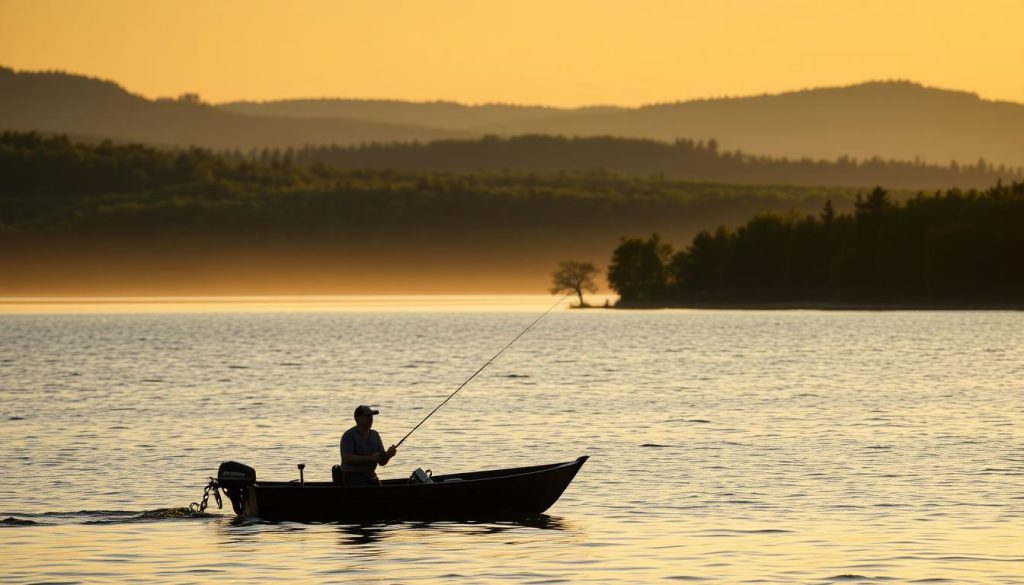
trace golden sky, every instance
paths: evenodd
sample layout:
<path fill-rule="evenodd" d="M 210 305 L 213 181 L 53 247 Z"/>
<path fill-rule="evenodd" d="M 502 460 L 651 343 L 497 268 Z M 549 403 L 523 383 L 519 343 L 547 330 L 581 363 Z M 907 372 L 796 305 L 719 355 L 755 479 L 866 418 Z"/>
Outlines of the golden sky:
<path fill-rule="evenodd" d="M 1024 0 L 523 0 L 505 1 L 473 0 L 408 1 L 392 0 L 0 0 L 0 64 L 22 70 L 57 69 L 115 80 L 133 92 L 153 98 L 197 91 L 207 101 L 309 97 L 341 97 L 529 103 L 568 106 L 595 104 L 628 105 L 730 95 L 746 95 L 882 79 L 909 79 L 933 86 L 977 92 L 984 98 L 1024 102 L 1024 47 L 1019 26 L 1024 22 Z"/>

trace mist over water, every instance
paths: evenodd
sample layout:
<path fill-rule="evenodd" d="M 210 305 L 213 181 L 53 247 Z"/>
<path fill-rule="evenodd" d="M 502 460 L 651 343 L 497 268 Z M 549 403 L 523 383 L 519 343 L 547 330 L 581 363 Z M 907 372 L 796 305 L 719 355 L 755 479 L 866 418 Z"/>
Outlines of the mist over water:
<path fill-rule="evenodd" d="M 354 311 L 0 315 L 0 580 L 5 582 L 374 581 L 640 582 L 649 580 L 732 582 L 1024 582 L 1021 530 L 1024 520 L 1024 376 L 1024 314 L 1018 312 L 560 311 L 551 314 L 410 437 L 382 477 L 406 477 L 417 467 L 445 473 L 591 458 L 558 503 L 543 517 L 520 523 L 271 524 L 234 518 L 229 508 L 195 519 L 184 513 L 222 460 L 234 459 L 254 466 L 260 479 L 297 479 L 296 463 L 306 463 L 306 480 L 327 480 L 355 405 L 368 402 L 382 410 L 374 423 L 388 445 L 396 441 L 540 313 L 520 307 L 506 311 Z"/>

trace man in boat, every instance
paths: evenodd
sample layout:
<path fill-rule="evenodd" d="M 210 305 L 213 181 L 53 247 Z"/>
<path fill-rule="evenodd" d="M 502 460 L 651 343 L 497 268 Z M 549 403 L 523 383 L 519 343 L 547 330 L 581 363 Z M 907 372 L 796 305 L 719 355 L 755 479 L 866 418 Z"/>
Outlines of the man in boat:
<path fill-rule="evenodd" d="M 386 465 L 397 452 L 394 445 L 385 450 L 379 433 L 371 428 L 373 423 L 373 416 L 379 414 L 378 410 L 371 409 L 368 405 L 359 405 L 354 412 L 356 425 L 344 432 L 340 440 L 341 460 L 341 483 L 346 486 L 366 486 L 381 485 L 375 471 L 378 465 Z"/>

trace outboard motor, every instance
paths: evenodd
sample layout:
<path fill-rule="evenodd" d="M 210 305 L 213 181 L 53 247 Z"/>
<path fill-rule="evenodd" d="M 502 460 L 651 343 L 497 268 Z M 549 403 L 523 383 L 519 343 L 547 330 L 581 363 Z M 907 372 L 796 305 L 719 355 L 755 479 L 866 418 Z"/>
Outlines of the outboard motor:
<path fill-rule="evenodd" d="M 256 482 L 256 473 L 254 469 L 246 465 L 232 461 L 226 461 L 221 464 L 218 469 L 217 482 L 227 495 L 236 514 L 241 515 L 243 511 L 243 501 L 242 496 L 245 490 Z"/>

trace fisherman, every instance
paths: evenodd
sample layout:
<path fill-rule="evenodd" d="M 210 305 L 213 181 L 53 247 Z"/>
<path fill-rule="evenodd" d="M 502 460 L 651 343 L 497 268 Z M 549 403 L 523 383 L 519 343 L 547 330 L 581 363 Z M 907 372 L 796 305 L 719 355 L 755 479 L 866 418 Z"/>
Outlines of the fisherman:
<path fill-rule="evenodd" d="M 341 464 L 341 483 L 348 487 L 381 485 L 375 472 L 377 465 L 386 465 L 397 452 L 395 444 L 385 450 L 379 433 L 371 428 L 373 423 L 373 416 L 379 414 L 378 410 L 371 409 L 368 405 L 359 405 L 354 412 L 355 426 L 345 431 L 340 440 Z"/>

